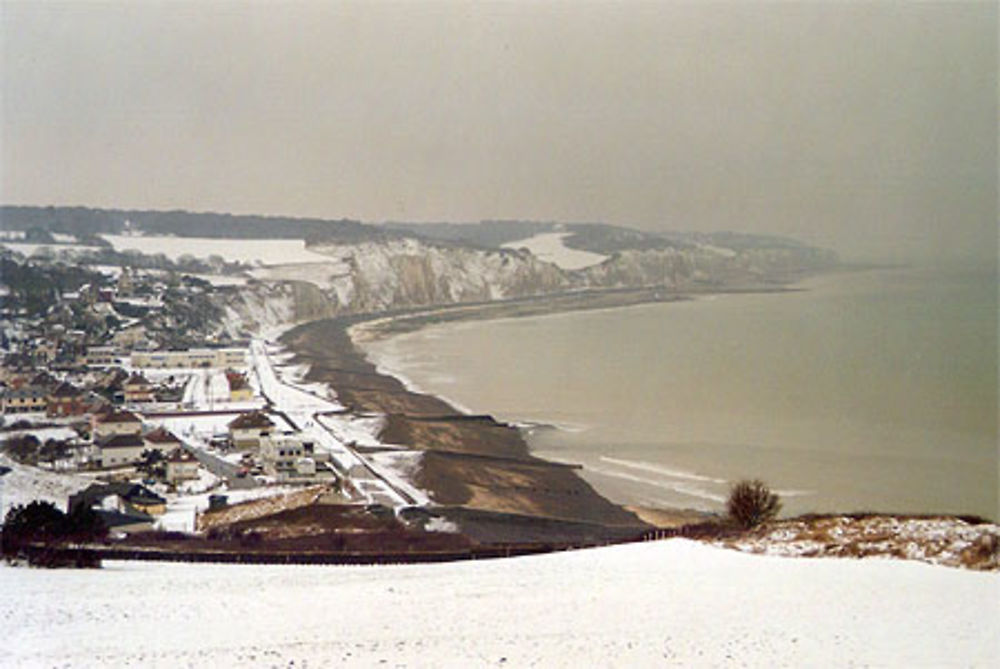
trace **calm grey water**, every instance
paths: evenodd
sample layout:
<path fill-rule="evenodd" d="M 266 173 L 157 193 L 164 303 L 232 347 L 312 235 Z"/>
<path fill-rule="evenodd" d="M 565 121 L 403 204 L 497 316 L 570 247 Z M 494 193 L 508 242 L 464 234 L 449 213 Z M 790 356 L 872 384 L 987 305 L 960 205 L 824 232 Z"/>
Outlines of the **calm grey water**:
<path fill-rule="evenodd" d="M 442 395 L 462 407 L 512 421 L 555 424 L 559 429 L 533 429 L 529 442 L 540 456 L 583 464 L 583 475 L 601 492 L 617 502 L 720 510 L 730 479 L 760 477 L 782 492 L 787 512 L 854 510 L 974 513 L 997 519 L 997 278 L 991 274 L 943 273 L 907 269 L 837 274 L 810 280 L 796 293 L 710 296 L 689 302 L 440 326 L 367 344 L 368 355 L 384 369 L 402 375 L 423 391 Z"/>

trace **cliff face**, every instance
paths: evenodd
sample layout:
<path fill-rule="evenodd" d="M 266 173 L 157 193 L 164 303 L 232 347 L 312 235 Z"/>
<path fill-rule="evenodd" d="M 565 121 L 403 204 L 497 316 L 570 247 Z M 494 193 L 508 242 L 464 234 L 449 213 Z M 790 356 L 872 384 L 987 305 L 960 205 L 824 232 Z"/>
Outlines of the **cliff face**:
<path fill-rule="evenodd" d="M 358 244 L 316 244 L 310 249 L 340 259 L 350 269 L 333 289 L 337 294 L 339 310 L 353 313 L 454 303 L 484 301 L 552 292 L 569 287 L 569 282 L 561 270 L 528 254 L 506 250 L 491 250 L 454 245 L 437 245 L 414 239 Z"/>
<path fill-rule="evenodd" d="M 620 251 L 603 263 L 578 271 L 575 277 L 578 282 L 593 288 L 660 286 L 681 289 L 698 283 L 722 287 L 752 283 L 788 281 L 793 276 L 830 269 L 838 262 L 833 252 L 807 247 L 759 248 L 735 250 L 723 247 L 703 245 L 692 248 L 674 248 Z"/>
<path fill-rule="evenodd" d="M 411 238 L 392 238 L 357 242 L 314 242 L 309 249 L 330 257 L 330 262 L 277 266 L 253 272 L 257 281 L 226 299 L 229 318 L 250 330 L 332 316 L 536 296 L 577 290 L 658 286 L 677 289 L 700 285 L 723 287 L 781 281 L 803 273 L 826 269 L 837 262 L 831 253 L 805 246 L 787 245 L 733 248 L 704 243 L 669 245 L 659 248 L 615 250 L 603 263 L 571 272 L 539 259 L 525 250 L 494 249 Z"/>
<path fill-rule="evenodd" d="M 324 243 L 311 246 L 311 250 L 330 256 L 330 262 L 271 267 L 254 273 L 257 280 L 242 290 L 225 298 L 229 321 L 242 323 L 242 328 L 250 330 L 344 314 L 368 313 L 428 306 L 487 301 L 547 294 L 572 289 L 576 284 L 566 272 L 525 252 L 499 249 L 495 250 L 428 243 L 414 239 L 349 244 Z"/>
<path fill-rule="evenodd" d="M 278 282 L 254 282 L 244 289 L 220 293 L 219 297 L 224 311 L 223 328 L 229 336 L 236 338 L 296 323 L 327 318 L 338 314 L 329 296 L 314 284 L 303 281 L 282 281 Z"/>

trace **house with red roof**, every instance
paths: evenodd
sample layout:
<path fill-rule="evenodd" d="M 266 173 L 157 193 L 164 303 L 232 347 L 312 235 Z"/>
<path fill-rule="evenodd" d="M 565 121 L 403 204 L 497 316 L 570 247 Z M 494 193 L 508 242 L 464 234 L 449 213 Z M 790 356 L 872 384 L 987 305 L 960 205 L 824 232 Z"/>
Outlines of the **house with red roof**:
<path fill-rule="evenodd" d="M 226 372 L 226 378 L 228 383 L 230 395 L 230 401 L 244 401 L 253 399 L 253 391 L 249 383 L 245 374 L 239 373 L 231 370 Z"/>
<path fill-rule="evenodd" d="M 81 415 L 87 412 L 90 406 L 85 394 L 68 382 L 60 384 L 48 394 L 46 412 L 49 417 L 60 416 L 68 416 Z"/>

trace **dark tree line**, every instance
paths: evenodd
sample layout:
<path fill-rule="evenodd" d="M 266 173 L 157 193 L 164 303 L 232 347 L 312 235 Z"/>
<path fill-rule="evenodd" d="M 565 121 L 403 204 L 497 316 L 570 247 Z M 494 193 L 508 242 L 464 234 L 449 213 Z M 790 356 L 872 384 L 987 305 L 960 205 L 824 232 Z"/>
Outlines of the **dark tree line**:
<path fill-rule="evenodd" d="M 56 264 L 42 268 L 30 263 L 20 263 L 8 257 L 1 257 L 0 262 L 0 277 L 10 292 L 7 300 L 14 308 L 25 308 L 29 315 L 41 315 L 57 302 L 60 295 L 64 292 L 75 291 L 85 284 L 90 283 L 101 285 L 104 281 L 103 276 L 77 266 Z"/>
<path fill-rule="evenodd" d="M 30 565 L 51 567 L 64 566 L 93 566 L 86 557 L 67 558 L 59 550 L 71 545 L 91 543 L 106 538 L 108 531 L 100 516 L 90 508 L 82 506 L 67 515 L 50 502 L 34 501 L 26 505 L 18 505 L 11 508 L 6 515 L 0 540 L 0 552 L 7 561 L 27 559 Z"/>

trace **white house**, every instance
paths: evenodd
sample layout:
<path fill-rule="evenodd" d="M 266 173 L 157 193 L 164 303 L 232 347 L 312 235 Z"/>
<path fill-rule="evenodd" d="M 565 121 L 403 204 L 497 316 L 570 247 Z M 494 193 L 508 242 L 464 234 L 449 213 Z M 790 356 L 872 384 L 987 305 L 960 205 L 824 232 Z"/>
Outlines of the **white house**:
<path fill-rule="evenodd" d="M 92 419 L 92 427 L 93 437 L 95 441 L 115 435 L 140 435 L 142 428 L 142 420 L 133 413 L 128 411 L 121 411 L 109 410 L 104 412 L 95 413 Z"/>
<path fill-rule="evenodd" d="M 177 448 L 166 458 L 166 480 L 170 483 L 175 484 L 184 481 L 197 479 L 199 475 L 198 473 L 199 463 L 195 456 L 182 448 Z"/>
<path fill-rule="evenodd" d="M 146 450 L 144 440 L 137 434 L 116 434 L 102 439 L 96 443 L 99 453 L 101 467 L 106 468 L 130 465 L 140 461 L 142 452 Z"/>
<path fill-rule="evenodd" d="M 228 424 L 230 440 L 234 448 L 241 449 L 255 449 L 260 447 L 262 438 L 268 437 L 276 425 L 267 415 L 260 411 L 252 411 L 242 414 Z"/>
<path fill-rule="evenodd" d="M 162 427 L 160 427 L 142 436 L 147 450 L 158 450 L 161 454 L 166 455 L 181 447 L 181 441 L 172 432 Z"/>
<path fill-rule="evenodd" d="M 332 476 L 332 472 L 327 468 L 317 468 L 317 463 L 328 461 L 330 457 L 325 453 L 316 453 L 312 442 L 304 441 L 298 436 L 293 434 L 276 434 L 261 440 L 261 460 L 265 473 L 282 481 L 307 481 L 320 476 Z"/>

